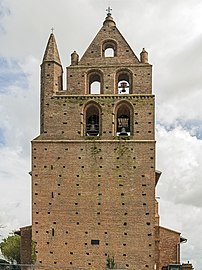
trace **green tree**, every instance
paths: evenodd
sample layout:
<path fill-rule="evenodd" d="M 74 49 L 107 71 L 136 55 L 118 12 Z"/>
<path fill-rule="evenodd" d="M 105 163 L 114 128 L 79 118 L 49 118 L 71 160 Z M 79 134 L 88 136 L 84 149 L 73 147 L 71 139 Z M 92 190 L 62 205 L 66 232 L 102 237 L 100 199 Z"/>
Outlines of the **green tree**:
<path fill-rule="evenodd" d="M 0 244 L 0 249 L 3 255 L 9 262 L 13 264 L 14 263 L 20 264 L 20 236 L 16 235 L 12 235 L 5 238 L 4 238 L 2 242 Z"/>
<path fill-rule="evenodd" d="M 108 254 L 106 264 L 107 269 L 113 269 L 117 268 L 117 266 L 114 259 L 114 256 L 110 257 Z"/>

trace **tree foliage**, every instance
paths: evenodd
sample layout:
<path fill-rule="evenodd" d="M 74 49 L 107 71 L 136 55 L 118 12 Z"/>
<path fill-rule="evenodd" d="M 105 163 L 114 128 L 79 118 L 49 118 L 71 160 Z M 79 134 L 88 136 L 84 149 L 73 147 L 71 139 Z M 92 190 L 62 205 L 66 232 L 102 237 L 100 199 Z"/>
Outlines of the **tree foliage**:
<path fill-rule="evenodd" d="M 117 267 L 116 262 L 115 264 L 114 256 L 110 257 L 108 254 L 107 259 L 106 265 L 107 269 L 116 269 Z"/>
<path fill-rule="evenodd" d="M 5 238 L 4 238 L 2 242 L 0 244 L 0 248 L 2 253 L 5 258 L 6 259 L 11 263 L 15 263 L 20 264 L 20 236 L 16 235 L 12 235 Z"/>

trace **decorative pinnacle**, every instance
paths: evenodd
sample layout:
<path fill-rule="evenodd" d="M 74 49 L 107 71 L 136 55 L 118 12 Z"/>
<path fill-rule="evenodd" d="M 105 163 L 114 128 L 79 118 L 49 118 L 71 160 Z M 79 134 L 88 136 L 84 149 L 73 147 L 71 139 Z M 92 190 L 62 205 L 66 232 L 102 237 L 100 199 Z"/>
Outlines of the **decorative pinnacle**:
<path fill-rule="evenodd" d="M 111 15 L 112 8 L 111 10 L 110 6 L 106 9 L 107 13 L 107 16 L 111 16 L 112 14 Z"/>

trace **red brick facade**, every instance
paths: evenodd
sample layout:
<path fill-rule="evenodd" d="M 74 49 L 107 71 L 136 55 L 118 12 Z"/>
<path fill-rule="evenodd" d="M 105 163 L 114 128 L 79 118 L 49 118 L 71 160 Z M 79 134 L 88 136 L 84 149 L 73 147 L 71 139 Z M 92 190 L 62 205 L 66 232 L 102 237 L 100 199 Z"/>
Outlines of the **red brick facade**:
<path fill-rule="evenodd" d="M 180 233 L 170 230 L 166 228 L 160 227 L 160 262 L 159 260 L 160 268 L 169 264 L 179 264 L 180 262 Z"/>
<path fill-rule="evenodd" d="M 19 232 L 17 232 L 15 233 L 21 236 L 20 247 L 20 258 L 21 264 L 31 264 L 32 262 L 32 226 L 25 226 L 27 227 L 22 227 Z"/>
<path fill-rule="evenodd" d="M 154 97 L 152 93 L 152 68 L 148 61 L 148 53 L 143 49 L 139 60 L 118 30 L 112 18 L 109 13 L 103 25 L 79 62 L 76 52 L 72 54 L 71 64 L 67 69 L 67 90 L 62 89 L 62 78 L 63 72 L 54 35 L 51 34 L 41 67 L 41 134 L 32 141 L 32 193 L 33 206 L 32 219 L 32 236 L 36 244 L 37 264 L 41 266 L 76 268 L 105 268 L 108 255 L 114 258 L 118 268 L 143 269 L 152 269 L 156 266 L 163 265 L 162 260 L 156 254 L 157 247 L 156 240 L 158 235 L 155 229 L 155 187 L 156 183 L 155 150 Z M 100 93 L 94 94 L 91 87 L 94 82 L 99 83 Z M 105 57 L 105 51 L 110 48 L 114 52 L 113 57 Z M 164 245 L 160 243 L 160 255 L 169 252 Z M 160 236 L 167 240 L 164 230 L 160 228 Z M 174 237 L 170 240 L 178 243 L 178 238 Z M 124 87 L 119 83 L 125 83 L 126 93 Z"/>
<path fill-rule="evenodd" d="M 156 257 L 157 261 L 158 269 L 162 269 L 162 267 L 165 267 L 170 264 L 180 264 L 180 233 L 168 229 L 160 226 L 159 226 L 157 227 L 156 228 Z"/>

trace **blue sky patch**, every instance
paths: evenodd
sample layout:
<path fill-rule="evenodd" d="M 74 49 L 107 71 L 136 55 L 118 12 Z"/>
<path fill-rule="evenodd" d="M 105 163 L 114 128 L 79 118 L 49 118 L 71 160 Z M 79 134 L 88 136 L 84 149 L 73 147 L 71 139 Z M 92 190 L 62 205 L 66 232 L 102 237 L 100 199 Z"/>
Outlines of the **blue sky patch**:
<path fill-rule="evenodd" d="M 181 126 L 186 130 L 193 136 L 194 136 L 198 137 L 196 138 L 202 140 L 202 120 L 198 120 L 194 119 L 190 120 L 182 120 L 182 119 L 178 121 Z"/>
<path fill-rule="evenodd" d="M 177 127 L 182 127 L 182 128 L 190 133 L 190 135 L 195 136 L 197 139 L 202 140 L 202 120 L 193 119 L 189 120 L 178 119 L 172 124 L 165 124 L 161 122 L 157 121 L 157 124 L 159 124 L 165 128 L 165 130 L 169 132 Z"/>
<path fill-rule="evenodd" d="M 27 88 L 28 86 L 27 74 L 24 73 L 21 68 L 15 60 L 11 60 L 9 61 L 2 57 L 0 57 L 0 93 L 5 91 L 9 86 L 14 85 L 19 86 L 22 88 Z"/>

